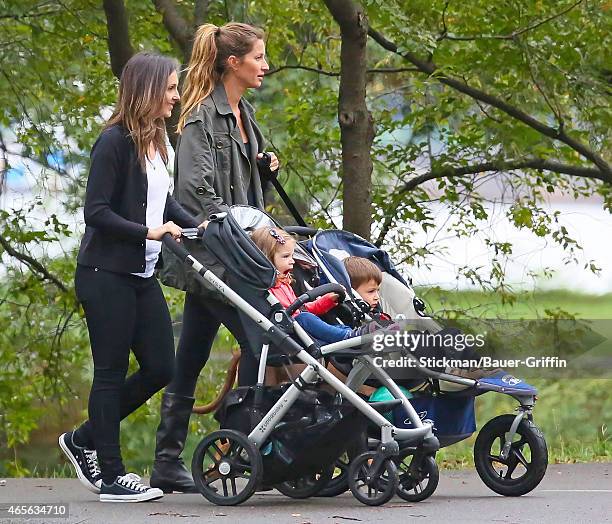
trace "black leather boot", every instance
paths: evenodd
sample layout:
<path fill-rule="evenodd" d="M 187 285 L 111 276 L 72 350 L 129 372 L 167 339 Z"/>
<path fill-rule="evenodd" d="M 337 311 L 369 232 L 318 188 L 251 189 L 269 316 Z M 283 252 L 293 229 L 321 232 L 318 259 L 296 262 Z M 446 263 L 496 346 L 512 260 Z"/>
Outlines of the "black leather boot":
<path fill-rule="evenodd" d="M 149 486 L 159 488 L 168 493 L 175 491 L 187 493 L 198 493 L 191 474 L 184 464 L 180 456 L 184 448 L 190 415 L 195 399 L 193 398 L 166 392 L 162 395 L 161 410 L 161 419 L 157 430 L 155 458 Z"/>

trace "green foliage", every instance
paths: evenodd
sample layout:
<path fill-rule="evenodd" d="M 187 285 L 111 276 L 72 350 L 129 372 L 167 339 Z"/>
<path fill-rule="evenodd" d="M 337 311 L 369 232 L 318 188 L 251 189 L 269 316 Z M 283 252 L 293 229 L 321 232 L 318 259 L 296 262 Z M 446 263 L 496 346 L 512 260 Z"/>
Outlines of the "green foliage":
<path fill-rule="evenodd" d="M 412 70 L 368 75 L 367 101 L 377 129 L 372 150 L 374 235 L 398 262 L 427 267 L 434 256 L 450 256 L 431 243 L 414 243 L 416 231 L 436 232 L 467 238 L 485 231 L 492 217 L 487 187 L 498 184 L 507 216 L 517 225 L 566 248 L 566 263 L 580 262 L 580 247 L 555 216 L 545 213 L 545 202 L 551 194 L 565 194 L 577 199 L 598 193 L 608 210 L 612 209 L 611 187 L 598 181 L 534 169 L 489 171 L 455 177 L 456 168 L 535 157 L 576 166 L 594 166 L 567 145 L 544 135 L 505 112 L 475 100 L 439 82 L 448 74 L 571 136 L 608 161 L 612 115 L 609 104 L 610 68 L 604 50 L 612 47 L 610 6 L 604 1 L 560 2 L 554 0 L 449 2 L 445 0 L 363 0 L 372 27 L 406 51 L 439 67 L 431 76 Z M 20 209 L 0 209 L 0 235 L 12 248 L 35 259 L 57 279 L 56 283 L 0 248 L 0 453 L 2 473 L 23 474 L 38 461 L 30 456 L 27 467 L 19 456 L 27 440 L 64 429 L 45 425 L 53 418 L 74 425 L 84 417 L 91 366 L 86 330 L 72 287 L 76 233 L 58 211 L 40 220 L 40 211 L 61 194 L 61 207 L 69 217 L 80 213 L 89 151 L 116 96 L 117 81 L 110 70 L 105 13 L 100 2 L 81 0 L 42 3 L 34 0 L 5 0 L 0 8 L 0 137 L 15 135 L 15 144 L 6 142 L 10 154 L 28 158 L 39 170 L 40 199 Z M 265 27 L 268 58 L 273 71 L 260 91 L 250 94 L 271 149 L 278 152 L 282 165 L 281 180 L 313 226 L 340 227 L 340 215 L 352 205 L 342 201 L 341 145 L 337 115 L 341 41 L 338 27 L 322 2 L 298 0 L 260 1 L 210 0 L 206 21 L 220 24 L 233 19 Z M 133 49 L 154 50 L 184 58 L 152 3 L 125 0 Z M 486 240 L 491 249 L 490 270 L 469 265 L 458 270 L 466 279 L 495 293 L 503 308 L 524 303 L 505 284 L 504 264 L 514 254 L 511 243 L 489 236 Z M 157 404 L 155 399 L 126 423 L 126 457 L 144 467 L 150 459 Z M 369 69 L 414 69 L 409 62 L 368 40 Z M 201 394 L 209 400 L 220 381 L 221 365 L 213 364 L 206 368 Z M 439 177 L 406 191 L 404 186 L 417 175 L 434 170 Z M 181 315 L 182 293 L 166 290 L 174 319 Z M 194 1 L 176 2 L 178 12 L 191 24 Z M 271 200 L 270 210 L 282 219 L 287 215 L 279 200 Z M 602 428 L 597 445 L 609 452 L 609 435 Z M 452 213 L 447 224 L 441 224 L 437 215 L 441 205 Z M 64 153 L 65 166 L 54 165 L 48 153 Z M 212 424 L 210 416 L 193 423 L 201 429 Z M 218 346 L 226 350 L 232 342 L 223 333 Z M 583 269 L 598 272 L 597 262 L 587 260 Z M 58 244 L 63 256 L 47 255 Z M 58 180 L 62 193 L 49 190 Z"/>
<path fill-rule="evenodd" d="M 530 380 L 529 382 L 538 388 L 538 398 L 534 410 L 534 422 L 543 432 L 547 442 L 550 463 L 610 461 L 612 457 L 612 449 L 609 430 L 612 419 L 612 407 L 607 390 L 609 380 L 597 380 L 576 379 L 563 381 L 553 380 Z M 503 395 L 486 394 L 476 399 L 476 409 L 477 431 L 492 417 L 506 413 L 512 413 L 517 404 L 514 400 Z M 444 468 L 473 467 L 473 453 L 475 435 L 465 441 L 441 450 L 436 458 Z"/>

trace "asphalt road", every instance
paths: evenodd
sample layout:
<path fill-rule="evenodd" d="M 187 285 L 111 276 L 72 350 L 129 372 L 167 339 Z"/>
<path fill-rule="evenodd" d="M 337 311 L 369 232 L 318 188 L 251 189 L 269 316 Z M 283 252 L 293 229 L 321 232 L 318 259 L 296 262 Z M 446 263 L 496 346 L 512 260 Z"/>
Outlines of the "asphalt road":
<path fill-rule="evenodd" d="M 473 470 L 442 471 L 438 489 L 429 500 L 412 505 L 396 497 L 384 506 L 373 508 L 362 505 L 348 493 L 335 498 L 313 498 L 302 501 L 289 499 L 275 491 L 256 494 L 243 505 L 236 507 L 215 507 L 199 495 L 168 495 L 156 502 L 135 504 L 121 504 L 99 503 L 96 496 L 84 489 L 76 479 L 6 479 L 5 483 L 0 482 L 0 505 L 10 502 L 65 503 L 69 505 L 69 517 L 48 519 L 0 518 L 1 523 L 29 524 L 45 522 L 51 524 L 170 524 L 205 523 L 228 524 L 244 523 L 263 524 L 306 524 L 405 523 L 409 521 L 467 523 L 487 522 L 504 523 L 557 523 L 562 522 L 598 524 L 612 521 L 612 463 L 590 464 L 551 465 L 539 487 L 528 495 L 517 498 L 508 498 L 497 495 L 486 488 Z"/>

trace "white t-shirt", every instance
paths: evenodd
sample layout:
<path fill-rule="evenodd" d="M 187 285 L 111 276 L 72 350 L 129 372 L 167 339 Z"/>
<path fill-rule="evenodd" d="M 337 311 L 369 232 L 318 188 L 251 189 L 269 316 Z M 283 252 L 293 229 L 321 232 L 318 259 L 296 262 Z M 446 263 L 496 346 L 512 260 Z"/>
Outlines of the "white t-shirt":
<path fill-rule="evenodd" d="M 159 152 L 157 152 L 152 161 L 146 158 L 146 170 L 148 186 L 147 195 L 146 226 L 151 229 L 163 225 L 163 215 L 170 184 L 170 178 L 168 172 Z M 132 273 L 140 277 L 147 278 L 152 276 L 161 250 L 161 242 L 147 239 L 145 250 L 145 271 L 142 273 Z"/>

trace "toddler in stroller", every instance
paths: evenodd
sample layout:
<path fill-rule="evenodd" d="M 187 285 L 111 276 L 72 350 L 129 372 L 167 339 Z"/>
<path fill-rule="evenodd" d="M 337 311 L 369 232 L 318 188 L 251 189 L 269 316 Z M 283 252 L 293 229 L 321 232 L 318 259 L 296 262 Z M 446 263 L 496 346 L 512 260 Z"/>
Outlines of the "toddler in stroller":
<path fill-rule="evenodd" d="M 291 284 L 296 242 L 295 238 L 281 228 L 273 227 L 263 227 L 255 230 L 251 235 L 251 239 L 273 264 L 276 270 L 276 279 L 273 287 L 269 290 L 279 301 L 283 307 L 288 308 L 297 298 Z M 346 325 L 331 325 L 320 319 L 318 315 L 323 315 L 338 305 L 338 293 L 329 293 L 312 302 L 303 304 L 302 310 L 295 311 L 293 315 L 297 323 L 305 329 L 307 333 L 323 343 L 331 343 L 367 334 L 384 327 L 388 329 L 397 329 L 392 323 L 371 321 L 354 329 Z M 350 265 L 358 270 L 365 265 L 370 271 L 372 278 L 360 278 L 357 287 L 360 294 L 369 298 L 371 307 L 375 307 L 378 303 L 378 290 L 382 277 L 378 268 L 365 259 L 361 259 L 361 264 L 357 259 Z M 351 280 L 358 278 L 355 274 Z"/>
<path fill-rule="evenodd" d="M 217 504 L 230 505 L 244 502 L 261 486 L 272 486 L 293 497 L 307 497 L 319 491 L 332 476 L 336 460 L 358 440 L 365 440 L 366 420 L 378 427 L 379 444 L 375 450 L 367 450 L 352 459 L 347 476 L 348 486 L 358 500 L 367 505 L 381 505 L 395 495 L 399 480 L 394 460 L 400 448 L 411 447 L 414 451 L 413 469 L 418 469 L 425 462 L 430 463 L 439 445 L 429 422 L 421 420 L 402 391 L 386 372 L 373 365 L 371 349 L 364 345 L 364 336 L 358 336 L 319 346 L 292 317 L 303 305 L 329 293 L 335 293 L 340 303 L 346 294 L 342 286 L 330 284 L 309 289 L 285 309 L 269 290 L 275 283 L 276 269 L 250 239 L 237 219 L 246 210 L 230 208 L 229 212 L 213 217 L 204 234 L 204 245 L 228 270 L 227 283 L 222 282 L 190 255 L 181 244 L 165 238 L 166 245 L 237 307 L 250 337 L 251 348 L 257 350 L 260 361 L 258 383 L 254 386 L 237 388 L 228 394 L 216 415 L 222 429 L 203 438 L 193 455 L 192 470 L 195 484 L 204 497 Z M 372 374 L 393 394 L 393 401 L 370 404 L 333 375 L 319 360 L 333 354 L 353 358 L 363 379 Z M 294 382 L 277 387 L 264 387 L 265 371 L 269 356 L 301 362 L 307 366 Z M 414 424 L 411 428 L 397 428 L 380 413 L 398 406 L 404 407 L 404 416 Z M 260 221 L 264 218 L 258 210 L 246 211 Z M 334 393 L 322 390 L 325 383 Z"/>
<path fill-rule="evenodd" d="M 462 370 L 454 368 L 432 369 L 416 365 L 421 379 L 393 377 L 398 384 L 412 390 L 411 402 L 423 418 L 432 420 L 442 448 L 467 438 L 476 430 L 473 398 L 488 391 L 513 396 L 519 403 L 518 414 L 497 416 L 481 428 L 474 446 L 474 460 L 478 474 L 487 486 L 498 493 L 508 496 L 522 495 L 534 489 L 544 477 L 547 464 L 547 448 L 543 435 L 533 423 L 532 411 L 535 403 L 537 391 L 534 387 L 502 370 L 486 373 L 481 370 Z M 316 262 L 321 281 L 337 282 L 349 289 L 349 300 L 343 304 L 351 308 L 351 314 L 345 320 L 352 318 L 357 322 L 372 313 L 351 287 L 350 277 L 342 261 L 354 256 L 364 257 L 379 267 L 383 273 L 380 297 L 384 310 L 396 318 L 400 317 L 406 319 L 424 333 L 439 334 L 450 333 L 426 313 L 425 305 L 397 271 L 387 253 L 354 234 L 343 231 L 305 231 L 311 238 L 306 244 Z M 406 474 L 406 484 L 400 482 L 399 495 L 410 501 L 417 501 L 427 497 L 431 487 L 426 474 L 417 484 Z M 350 360 L 331 356 L 331 363 L 349 377 L 355 377 L 355 367 Z M 409 420 L 402 421 L 402 415 L 392 411 L 391 416 L 397 426 L 410 427 Z M 334 478 L 325 490 L 333 494 L 332 483 L 339 493 L 342 488 L 341 478 Z M 373 377 L 364 382 L 371 387 L 380 388 L 381 384 Z M 347 385 L 352 386 L 353 380 L 348 380 Z M 401 472 L 404 460 L 398 466 Z"/>

